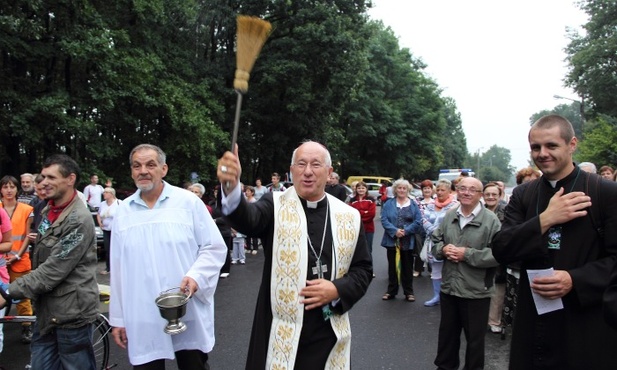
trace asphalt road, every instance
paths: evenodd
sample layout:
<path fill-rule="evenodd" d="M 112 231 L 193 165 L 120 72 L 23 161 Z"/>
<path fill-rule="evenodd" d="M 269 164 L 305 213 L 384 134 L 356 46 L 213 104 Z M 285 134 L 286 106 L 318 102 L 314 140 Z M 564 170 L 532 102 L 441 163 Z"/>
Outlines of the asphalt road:
<path fill-rule="evenodd" d="M 379 246 L 383 231 L 377 216 L 376 223 L 375 245 L 373 249 L 374 269 L 377 276 L 373 281 L 366 295 L 350 312 L 353 338 L 351 351 L 352 369 L 359 370 L 398 369 L 434 369 L 433 361 L 436 353 L 437 334 L 440 318 L 440 307 L 426 308 L 421 304 L 432 296 L 431 284 L 426 272 L 423 277 L 413 279 L 417 302 L 411 303 L 402 300 L 402 293 L 394 300 L 382 302 L 381 297 L 387 286 L 387 267 L 385 250 Z M 220 280 L 215 297 L 216 344 L 209 361 L 211 369 L 232 370 L 244 369 L 254 309 L 263 263 L 263 255 L 260 249 L 258 256 L 247 255 L 247 264 L 232 266 L 230 277 Z M 5 324 L 4 350 L 0 357 L 0 365 L 9 370 L 22 370 L 28 362 L 29 355 L 28 346 L 20 343 L 20 325 Z M 486 343 L 486 370 L 507 369 L 509 340 L 487 332 Z M 124 370 L 132 369 L 125 351 L 111 343 L 110 363 L 118 365 L 113 369 Z M 174 361 L 167 361 L 167 369 L 178 369 Z M 109 280 L 108 276 L 99 275 L 100 283 L 107 284 Z M 464 339 L 460 358 L 464 361 Z M 99 264 L 99 270 L 105 265 Z"/>

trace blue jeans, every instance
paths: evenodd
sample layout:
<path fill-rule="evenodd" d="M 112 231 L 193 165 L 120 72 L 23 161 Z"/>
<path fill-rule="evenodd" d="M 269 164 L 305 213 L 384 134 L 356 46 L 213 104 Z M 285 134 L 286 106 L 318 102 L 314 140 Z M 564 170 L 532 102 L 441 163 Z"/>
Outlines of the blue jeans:
<path fill-rule="evenodd" d="M 35 322 L 33 329 L 33 334 L 31 346 L 31 370 L 96 370 L 95 358 L 93 350 L 93 324 L 88 324 L 79 328 L 69 329 L 58 328 L 49 333 L 42 336 L 39 331 L 38 323 Z"/>

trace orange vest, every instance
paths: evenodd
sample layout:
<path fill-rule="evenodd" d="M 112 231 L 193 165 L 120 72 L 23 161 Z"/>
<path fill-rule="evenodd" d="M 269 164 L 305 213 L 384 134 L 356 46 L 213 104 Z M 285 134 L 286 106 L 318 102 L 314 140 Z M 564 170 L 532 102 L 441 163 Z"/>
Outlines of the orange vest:
<path fill-rule="evenodd" d="M 12 247 L 12 251 L 18 252 L 20 249 L 29 231 L 26 227 L 28 219 L 33 211 L 33 207 L 24 203 L 17 202 L 15 209 L 11 218 L 13 242 Z M 21 255 L 21 259 L 12 263 L 12 264 L 7 267 L 14 272 L 26 272 L 31 270 L 31 261 L 29 257 L 29 253 L 26 251 Z M 6 258 L 10 257 L 11 255 L 7 253 Z M 0 207 L 5 207 L 1 203 Z"/>

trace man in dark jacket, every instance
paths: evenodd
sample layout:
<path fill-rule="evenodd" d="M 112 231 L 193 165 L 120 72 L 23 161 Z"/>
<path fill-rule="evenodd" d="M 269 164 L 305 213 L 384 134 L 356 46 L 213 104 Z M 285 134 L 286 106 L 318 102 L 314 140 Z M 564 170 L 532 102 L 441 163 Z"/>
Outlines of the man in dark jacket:
<path fill-rule="evenodd" d="M 573 163 L 572 156 L 578 143 L 569 120 L 557 115 L 549 115 L 541 118 L 533 124 L 529 132 L 530 150 L 535 163 L 543 173 L 542 177 L 515 188 L 507 208 L 502 228 L 493 241 L 493 254 L 500 263 L 521 262 L 520 285 L 511 346 L 510 369 L 615 369 L 614 350 L 617 346 L 617 331 L 606 325 L 602 315 L 602 297 L 609 281 L 609 276 L 617 255 L 617 214 L 614 207 L 617 202 L 617 183 L 599 179 L 597 175 L 584 172 Z M 551 303 L 559 299 L 564 308 L 539 314 L 532 293 L 539 299 Z M 547 276 L 529 279 L 529 270 L 547 270 Z"/>
<path fill-rule="evenodd" d="M 92 346 L 93 324 L 98 315 L 98 288 L 96 278 L 96 240 L 93 220 L 89 211 L 84 204 L 77 196 L 74 185 L 78 182 L 79 168 L 76 162 L 66 155 L 53 155 L 45 161 L 41 174 L 44 178 L 42 182 L 49 202 L 43 213 L 42 221 L 39 225 L 35 251 L 32 259 L 33 271 L 15 280 L 9 287 L 10 298 L 17 299 L 29 298 L 33 300 L 37 316 L 34 326 L 31 348 L 31 365 L 33 369 L 95 369 L 96 365 Z"/>
<path fill-rule="evenodd" d="M 339 184 L 339 176 L 336 172 L 332 172 L 328 177 L 327 184 L 325 188 L 325 192 L 329 194 L 334 196 L 340 200 L 344 202 L 347 198 L 347 193 L 343 185 Z"/>

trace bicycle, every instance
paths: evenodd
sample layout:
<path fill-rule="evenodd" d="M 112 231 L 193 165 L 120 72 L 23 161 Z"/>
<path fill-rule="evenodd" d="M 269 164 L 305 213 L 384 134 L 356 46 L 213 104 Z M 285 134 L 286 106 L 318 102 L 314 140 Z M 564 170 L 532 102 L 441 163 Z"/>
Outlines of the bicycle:
<path fill-rule="evenodd" d="M 102 314 L 100 314 L 94 322 L 93 339 L 93 347 L 97 368 L 101 370 L 108 370 L 117 366 L 117 364 L 109 365 L 110 342 L 109 335 L 112 329 L 107 318 Z M 9 323 L 23 323 L 27 322 L 32 323 L 36 322 L 36 316 L 25 316 L 9 315 L 12 302 L 8 298 L 4 290 L 0 289 L 0 293 L 7 302 L 5 308 L 5 316 L 0 319 L 0 324 Z M 100 293 L 100 301 L 105 301 L 109 300 L 109 295 Z M 30 363 L 25 368 L 30 370 Z"/>

